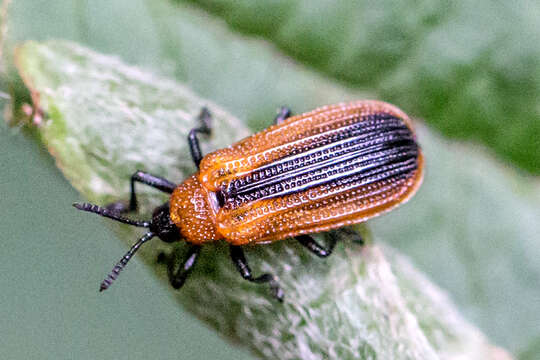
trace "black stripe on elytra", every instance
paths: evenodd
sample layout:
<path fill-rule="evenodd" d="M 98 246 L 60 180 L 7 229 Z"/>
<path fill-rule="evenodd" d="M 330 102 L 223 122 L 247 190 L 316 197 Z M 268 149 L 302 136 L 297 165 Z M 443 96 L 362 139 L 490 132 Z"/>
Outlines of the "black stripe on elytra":
<path fill-rule="evenodd" d="M 302 146 L 297 146 L 292 148 L 287 156 L 272 163 L 261 167 L 255 170 L 262 175 L 268 174 L 267 168 L 274 166 L 282 160 L 297 155 L 305 154 L 311 150 L 326 146 L 327 145 L 337 144 L 342 140 L 357 136 L 361 137 L 366 137 L 378 132 L 392 129 L 393 128 L 400 128 L 404 127 L 402 120 L 388 114 L 383 113 L 381 114 L 365 116 L 362 119 L 358 117 L 352 119 L 353 122 L 349 125 L 329 130 L 325 132 L 310 136 L 303 137 L 304 143 Z"/>
<path fill-rule="evenodd" d="M 308 190 L 310 188 L 318 186 L 325 185 L 332 187 L 339 186 L 345 186 L 349 188 L 355 187 L 376 181 L 381 181 L 396 175 L 406 173 L 411 174 L 417 167 L 417 149 L 410 147 L 401 147 L 397 149 L 392 149 L 393 154 L 381 156 L 377 159 L 370 159 L 366 161 L 357 161 L 351 162 L 347 161 L 336 164 L 324 169 L 317 169 L 317 171 L 290 178 L 267 186 L 258 188 L 248 192 L 241 193 L 229 198 L 229 202 L 233 202 L 236 205 L 250 201 L 288 195 L 294 193 Z"/>
<path fill-rule="evenodd" d="M 239 188 L 248 185 L 253 182 L 258 182 L 267 178 L 305 166 L 309 162 L 324 160 L 333 156 L 333 151 L 353 151 L 346 149 L 355 145 L 366 146 L 370 145 L 369 141 L 381 134 L 393 130 L 402 130 L 407 133 L 411 132 L 404 124 L 401 119 L 396 118 L 388 114 L 383 114 L 365 116 L 363 121 L 358 120 L 350 125 L 335 129 L 309 137 L 304 138 L 304 140 L 311 139 L 301 146 L 292 148 L 287 155 L 270 163 L 253 170 L 250 174 L 235 180 L 229 184 L 229 188 Z"/>
<path fill-rule="evenodd" d="M 412 138 L 412 134 L 399 118 L 385 118 L 377 120 L 369 121 L 367 125 L 363 122 L 357 123 L 315 136 L 313 142 L 317 142 L 319 146 L 311 149 L 312 142 L 309 148 L 300 153 L 290 154 L 252 171 L 249 175 L 233 180 L 229 183 L 225 192 L 231 194 L 237 193 L 253 184 L 258 185 L 273 178 L 279 177 L 284 174 L 293 172 L 310 165 L 332 160 L 344 154 L 371 147 L 377 144 L 381 145 L 396 138 Z M 366 126 L 360 128 L 361 124 Z"/>
<path fill-rule="evenodd" d="M 322 185 L 356 187 L 374 181 L 379 181 L 394 176 L 400 177 L 403 175 L 410 176 L 417 166 L 418 147 L 411 132 L 401 119 L 385 115 L 378 118 L 372 118 L 318 135 L 317 139 L 326 137 L 326 141 L 315 148 L 308 149 L 301 153 L 291 154 L 253 171 L 248 175 L 233 181 L 221 191 L 224 201 L 234 206 L 249 201 L 286 195 Z"/>
<path fill-rule="evenodd" d="M 325 169 L 334 164 L 353 160 L 360 161 L 357 159 L 367 160 L 395 152 L 399 146 L 399 142 L 406 141 L 413 141 L 409 131 L 400 130 L 364 141 L 362 143 L 352 146 L 333 148 L 327 153 L 323 152 L 322 156 L 316 156 L 322 151 L 318 151 L 314 156 L 306 156 L 301 166 L 297 166 L 295 161 L 287 160 L 293 165 L 288 169 L 284 166 L 279 168 L 280 171 L 275 173 L 271 176 L 264 177 L 260 180 L 256 182 L 247 183 L 232 182 L 228 189 L 229 195 L 237 195 L 280 182 L 293 177 L 299 177 L 311 173 L 318 170 Z"/>

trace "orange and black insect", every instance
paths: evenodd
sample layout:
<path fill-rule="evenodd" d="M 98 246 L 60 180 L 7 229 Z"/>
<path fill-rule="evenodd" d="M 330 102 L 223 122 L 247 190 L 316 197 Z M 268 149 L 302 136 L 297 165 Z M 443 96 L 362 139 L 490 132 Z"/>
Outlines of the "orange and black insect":
<path fill-rule="evenodd" d="M 73 205 L 79 209 L 95 213 L 128 224 L 148 228 L 148 232 L 130 249 L 101 284 L 100 290 L 107 289 L 141 245 L 156 236 L 167 243 L 184 239 L 190 245 L 188 254 L 180 268 L 174 272 L 169 264 L 169 277 L 173 287 L 180 288 L 193 268 L 203 244 L 224 239 L 230 244 L 230 256 L 243 278 L 256 283 L 268 283 L 275 298 L 281 300 L 284 295 L 273 275 L 252 276 L 241 246 L 248 244 L 261 244 L 293 237 L 320 258 L 330 255 L 336 242 L 336 236 L 331 233 L 327 247 L 320 246 L 309 234 L 326 231 L 365 221 L 387 211 L 408 200 L 416 191 L 421 183 L 423 174 L 423 155 L 417 143 L 410 119 L 404 112 L 392 105 L 378 101 L 359 101 L 350 103 L 327 106 L 296 116 L 290 116 L 290 110 L 282 107 L 276 119 L 276 124 L 263 131 L 246 138 L 224 149 L 218 150 L 203 157 L 200 150 L 197 135 L 210 133 L 210 115 L 205 108 L 200 114 L 201 126 L 190 131 L 188 138 L 192 157 L 200 170 L 179 185 L 145 172 L 137 171 L 131 178 L 131 197 L 128 209 L 117 202 L 105 208 L 86 203 Z M 170 201 L 156 208 L 150 221 L 136 221 L 120 216 L 121 211 L 134 211 L 137 207 L 135 182 L 140 182 L 171 194 Z"/>

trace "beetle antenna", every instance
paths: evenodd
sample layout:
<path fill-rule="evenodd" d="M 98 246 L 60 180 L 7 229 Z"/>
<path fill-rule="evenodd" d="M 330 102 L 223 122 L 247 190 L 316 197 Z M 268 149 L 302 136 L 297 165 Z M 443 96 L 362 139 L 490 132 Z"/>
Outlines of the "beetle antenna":
<path fill-rule="evenodd" d="M 92 204 L 88 203 L 74 203 L 73 206 L 80 210 L 97 214 L 101 216 L 109 218 L 119 222 L 139 227 L 144 227 L 148 228 L 150 226 L 150 222 L 144 221 L 132 220 L 121 216 L 115 211 Z"/>
<path fill-rule="evenodd" d="M 109 288 L 114 280 L 116 280 L 120 273 L 124 268 L 135 253 L 141 246 L 143 244 L 153 238 L 156 234 L 152 232 L 148 232 L 135 243 L 131 248 L 113 268 L 112 270 L 102 282 L 99 290 L 101 292 Z"/>

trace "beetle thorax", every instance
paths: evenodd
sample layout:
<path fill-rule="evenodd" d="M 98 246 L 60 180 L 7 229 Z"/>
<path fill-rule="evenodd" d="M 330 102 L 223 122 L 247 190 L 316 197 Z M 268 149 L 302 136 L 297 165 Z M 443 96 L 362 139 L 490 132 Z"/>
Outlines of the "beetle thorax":
<path fill-rule="evenodd" d="M 177 187 L 173 193 L 170 200 L 170 215 L 171 219 L 176 225 L 187 242 L 195 244 L 200 244 L 217 240 L 223 238 L 217 232 L 215 226 L 215 211 L 212 206 L 211 201 L 211 196 L 206 189 L 203 188 L 198 179 L 197 174 L 190 177 Z"/>

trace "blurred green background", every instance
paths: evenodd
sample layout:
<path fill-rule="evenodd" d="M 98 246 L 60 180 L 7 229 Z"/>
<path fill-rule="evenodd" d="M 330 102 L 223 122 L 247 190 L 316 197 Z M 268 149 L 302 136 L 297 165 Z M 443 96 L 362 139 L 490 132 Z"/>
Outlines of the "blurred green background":
<path fill-rule="evenodd" d="M 10 3 L 3 53 L 7 74 L 1 82 L 3 92 L 18 96 L 23 92 L 10 63 L 14 46 L 25 39 L 70 39 L 180 80 L 259 130 L 270 122 L 277 106 L 288 103 L 297 112 L 341 100 L 342 96 L 375 97 L 394 102 L 415 118 L 421 118 L 445 135 L 481 143 L 500 160 L 494 165 L 479 147 L 455 145 L 455 153 L 463 156 L 464 169 L 476 169 L 478 181 L 489 191 L 481 194 L 467 176 L 454 184 L 442 175 L 431 174 L 431 195 L 440 189 L 439 199 L 419 193 L 417 202 L 375 222 L 375 233 L 406 252 L 436 282 L 448 290 L 460 309 L 495 342 L 523 359 L 534 359 L 540 350 L 539 296 L 540 262 L 531 255 L 539 252 L 540 185 L 534 175 L 540 174 L 540 29 L 540 4 L 523 0 L 510 3 L 423 1 L 389 2 L 275 1 L 264 4 L 246 1 L 108 1 L 18 1 Z M 79 198 L 41 146 L 21 130 L 1 124 L 0 178 L 1 286 L 0 347 L 5 358 L 149 359 L 252 358 L 246 351 L 230 346 L 175 304 L 140 264 L 132 264 L 112 293 L 98 294 L 97 284 L 124 248 L 108 229 L 77 215 L 69 205 Z M 318 88 L 316 95 L 308 99 L 297 91 L 309 86 Z M 274 58 L 291 63 L 291 68 L 283 69 Z M 415 216 L 423 219 L 423 224 L 411 223 Z M 458 172 L 460 160 L 451 163 Z"/>

